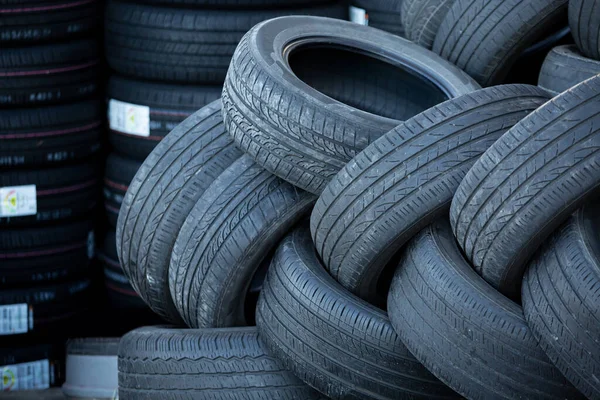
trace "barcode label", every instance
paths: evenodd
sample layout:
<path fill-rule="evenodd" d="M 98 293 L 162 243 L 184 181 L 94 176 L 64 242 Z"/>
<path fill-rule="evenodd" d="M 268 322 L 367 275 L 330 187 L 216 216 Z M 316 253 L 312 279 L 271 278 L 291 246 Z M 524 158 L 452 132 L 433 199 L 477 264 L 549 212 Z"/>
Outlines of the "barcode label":
<path fill-rule="evenodd" d="M 6 391 L 29 390 L 48 389 L 51 383 L 50 364 L 48 359 L 5 366 L 0 366 L 1 379 L 0 380 L 0 391 Z"/>
<path fill-rule="evenodd" d="M 8 305 L 0 306 L 0 335 L 9 335 L 25 333 L 33 328 L 33 310 L 29 308 L 27 304 L 16 304 L 12 305 Z"/>
<path fill-rule="evenodd" d="M 31 215 L 35 215 L 37 211 L 36 185 L 22 185 L 24 186 L 2 187 L 0 189 L 0 217 L 14 217 Z"/>
<path fill-rule="evenodd" d="M 366 10 L 358 7 L 352 6 L 350 6 L 349 9 L 350 17 L 350 21 L 351 21 L 358 24 L 365 25 L 369 26 L 369 18 L 368 14 Z"/>
<path fill-rule="evenodd" d="M 109 121 L 110 129 L 120 132 L 133 135 L 147 137 L 150 135 L 150 107 L 128 103 L 113 99 L 109 100 L 109 113 L 108 117 Z"/>

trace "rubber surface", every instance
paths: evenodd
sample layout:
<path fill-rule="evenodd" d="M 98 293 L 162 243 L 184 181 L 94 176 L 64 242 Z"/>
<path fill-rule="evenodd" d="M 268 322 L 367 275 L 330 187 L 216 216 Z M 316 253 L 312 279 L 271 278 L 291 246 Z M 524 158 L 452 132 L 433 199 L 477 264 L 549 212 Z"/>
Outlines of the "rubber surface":
<path fill-rule="evenodd" d="M 507 296 L 515 299 L 519 298 L 522 278 L 527 261 L 539 246 L 559 226 L 589 197 L 594 195 L 600 184 L 600 75 L 586 81 L 556 97 L 522 120 L 490 147 L 467 174 L 458 189 L 452 203 L 450 217 L 455 235 L 466 256 L 480 275 Z"/>
<path fill-rule="evenodd" d="M 134 330 L 123 337 L 119 349 L 119 396 L 126 399 L 169 400 L 192 398 L 199 400 L 223 400 L 241 398 L 249 400 L 277 399 L 286 400 L 298 399 L 307 400 L 315 400 L 323 398 L 303 383 L 290 372 L 282 368 L 279 363 L 265 352 L 254 327 L 219 329 L 180 330 L 163 327 L 148 327 Z"/>
<path fill-rule="evenodd" d="M 121 264 L 132 285 L 153 310 L 167 320 L 176 323 L 183 323 L 174 305 L 169 291 L 168 274 L 169 261 L 177 235 L 189 213 L 199 198 L 215 179 L 232 163 L 242 155 L 225 131 L 221 115 L 221 101 L 215 101 L 192 115 L 160 142 L 142 165 L 131 184 L 123 202 L 117 225 L 117 248 Z"/>
<path fill-rule="evenodd" d="M 569 23 L 576 43 L 582 53 L 588 57 L 600 61 L 600 2 L 597 0 L 569 0 L 569 7 L 568 11 L 569 17 Z"/>
<path fill-rule="evenodd" d="M 455 0 L 403 0 L 401 13 L 402 21 L 405 31 L 405 35 L 408 39 L 421 46 L 427 49 L 431 49 L 438 31 L 450 7 L 454 4 Z"/>
<path fill-rule="evenodd" d="M 513 399 L 517 398 L 572 399 L 584 398 L 566 380 L 545 355 L 526 323 L 521 307 L 503 296 L 479 277 L 463 257 L 454 239 L 448 221 L 444 219 L 423 230 L 406 248 L 393 279 L 388 300 L 388 310 L 392 325 L 412 354 L 442 381 L 468 399 Z"/>
<path fill-rule="evenodd" d="M 553 48 L 548 54 L 541 68 L 538 85 L 556 95 L 600 73 L 600 61 L 593 60 L 585 57 L 580 54 L 576 46 L 572 45 L 566 45 Z"/>
<path fill-rule="evenodd" d="M 119 211 L 125 195 L 130 184 L 142 164 L 141 162 L 123 157 L 115 153 L 110 153 L 107 158 L 105 170 L 103 191 L 104 199 L 104 205 L 107 218 L 110 225 L 116 227 Z"/>

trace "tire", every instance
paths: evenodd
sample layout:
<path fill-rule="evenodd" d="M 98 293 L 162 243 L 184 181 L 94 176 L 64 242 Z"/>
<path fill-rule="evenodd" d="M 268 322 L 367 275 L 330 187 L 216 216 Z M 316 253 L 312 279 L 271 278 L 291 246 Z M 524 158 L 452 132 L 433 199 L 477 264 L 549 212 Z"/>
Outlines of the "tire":
<path fill-rule="evenodd" d="M 117 225 L 117 248 L 121 264 L 134 289 L 154 311 L 168 321 L 181 324 L 181 320 L 169 293 L 168 273 L 169 263 L 175 240 L 186 218 L 199 198 L 215 179 L 232 163 L 242 155 L 226 132 L 221 118 L 221 101 L 215 101 L 188 118 L 161 141 L 142 165 L 131 184 L 122 205 Z"/>
<path fill-rule="evenodd" d="M 42 165 L 48 165 L 86 159 L 97 153 L 101 147 L 100 142 L 102 130 L 102 121 L 100 103 L 95 101 L 89 101 L 67 105 L 22 109 L 12 109 L 0 110 L 0 167 L 28 167 Z"/>
<path fill-rule="evenodd" d="M 24 345 L 10 345 L 0 349 L 0 369 L 7 378 L 2 385 L 3 392 L 2 397 L 7 399 L 22 400 L 59 400 L 65 398 L 60 389 L 47 389 L 58 384 L 63 377 L 64 355 L 64 346 L 55 346 L 47 344 Z M 60 398 L 54 393 L 59 390 Z M 30 398 L 28 394 L 34 394 Z"/>
<path fill-rule="evenodd" d="M 364 10 L 367 16 L 366 25 L 400 36 L 405 36 L 405 31 L 401 16 L 401 11 L 404 0 L 351 0 L 350 5 Z"/>
<path fill-rule="evenodd" d="M 600 61 L 600 2 L 597 0 L 569 0 L 569 7 L 568 11 L 569 17 L 569 21 L 575 42 L 583 55 L 596 60 Z"/>
<path fill-rule="evenodd" d="M 323 398 L 305 385 L 291 373 L 283 369 L 278 361 L 268 355 L 259 340 L 255 327 L 216 329 L 185 330 L 156 327 L 147 327 L 134 330 L 123 337 L 119 349 L 119 397 L 124 399 L 169 400 L 184 398 L 219 400 L 238 398 L 250 400 L 275 399 L 287 400 L 298 399 L 314 400 Z"/>
<path fill-rule="evenodd" d="M 503 83 L 521 54 L 532 45 L 555 31 L 557 26 L 561 26 L 567 15 L 567 0 L 456 0 L 448 12 L 439 29 L 432 50 L 465 71 L 484 87 Z"/>
<path fill-rule="evenodd" d="M 88 274 L 91 261 L 94 256 L 94 223 L 90 220 L 85 220 L 80 222 L 51 226 L 45 229 L 28 228 L 10 229 L 4 229 L 3 236 L 7 237 L 20 237 L 25 238 L 30 235 L 38 235 L 36 244 L 26 245 L 4 246 L 0 249 L 0 287 L 14 287 L 20 285 L 51 284 L 69 279 L 75 279 Z"/>
<path fill-rule="evenodd" d="M 0 43 L 4 45 L 23 44 L 28 44 L 41 41 L 71 39 L 91 34 L 99 26 L 101 11 L 101 2 L 94 0 L 86 0 L 82 1 L 72 0 L 55 0 L 47 1 L 39 0 L 24 4 L 20 2 L 3 2 L 0 6 Z"/>
<path fill-rule="evenodd" d="M 229 70 L 223 93 L 224 119 L 228 130 L 239 147 L 252 156 L 257 163 L 272 173 L 298 187 L 318 195 L 334 175 L 353 157 L 377 138 L 400 123 L 398 119 L 408 118 L 442 101 L 477 89 L 478 85 L 461 71 L 416 45 L 390 34 L 353 23 L 313 17 L 290 17 L 259 24 L 246 35 L 239 45 Z M 382 48 L 376 54 L 386 54 L 385 62 L 355 52 L 369 52 L 373 42 Z M 354 47 L 353 52 L 328 47 L 314 37 L 324 38 L 328 42 Z M 302 42 L 303 51 L 287 47 L 284 54 L 283 43 L 293 39 Z M 403 65 L 411 65 L 411 78 Z M 297 31 L 305 32 L 298 37 L 294 36 Z M 259 75 L 263 78 L 253 83 Z M 254 68 L 246 68 L 249 62 Z M 426 93 L 422 97 L 415 93 Z"/>
<path fill-rule="evenodd" d="M 317 250 L 331 275 L 343 286 L 360 297 L 375 304 L 384 303 L 388 288 L 381 285 L 390 280 L 384 270 L 395 253 L 418 232 L 436 219 L 448 213 L 453 196 L 461 181 L 480 156 L 504 133 L 523 118 L 549 100 L 550 96 L 543 89 L 525 85 L 506 85 L 476 91 L 445 102 L 414 117 L 387 133 L 360 153 L 341 170 L 322 193 L 311 215 L 311 232 Z"/>
<path fill-rule="evenodd" d="M 103 188 L 105 212 L 110 226 L 116 227 L 119 211 L 125 195 L 131 182 L 134 178 L 142 163 L 135 160 L 122 157 L 115 153 L 110 153 L 107 158 L 104 179 L 104 188 Z"/>
<path fill-rule="evenodd" d="M 252 279 L 261 263 L 287 232 L 304 216 L 309 213 L 314 203 L 315 197 L 274 176 L 252 161 L 249 156 L 244 155 L 223 172 L 206 190 L 189 214 L 178 235 L 173 249 L 169 271 L 169 285 L 173 301 L 184 321 L 192 328 L 214 328 L 246 325 L 244 303 Z"/>
<path fill-rule="evenodd" d="M 589 197 L 594 195 L 600 185 L 600 130 L 596 129 L 600 122 L 600 110 L 596 104 L 600 98 L 600 76 L 587 80 L 550 101 L 517 124 L 488 149 L 467 174 L 455 194 L 451 208 L 450 216 L 455 235 L 467 258 L 482 277 L 509 298 L 518 299 L 525 266 L 530 257 L 540 245 L 559 226 Z"/>
<path fill-rule="evenodd" d="M 388 311 L 392 325 L 412 354 L 443 382 L 468 399 L 502 399 L 517 398 L 576 399 L 583 398 L 566 380 L 548 359 L 529 329 L 520 306 L 506 298 L 483 281 L 465 260 L 455 242 L 449 223 L 444 219 L 426 228 L 410 242 L 403 254 L 393 279 L 388 299 Z"/>
<path fill-rule="evenodd" d="M 574 45 L 555 47 L 548 55 L 545 60 L 540 73 L 538 85 L 555 95 L 557 95 L 596 75 L 600 74 L 600 61 L 596 61 L 582 56 Z"/>
<path fill-rule="evenodd" d="M 393 330 L 386 313 L 353 296 L 330 277 L 321 265 L 314 250 L 307 225 L 295 230 L 282 241 L 273 259 L 257 308 L 257 326 L 261 338 L 271 354 L 281 361 L 283 365 L 311 386 L 333 399 L 354 399 L 457 398 L 456 394 L 431 375 L 408 351 Z"/>
<path fill-rule="evenodd" d="M 250 28 L 259 22 L 284 15 L 308 14 L 343 18 L 348 14 L 341 5 L 332 4 L 309 8 L 285 8 L 278 10 L 203 10 L 157 7 L 125 3 L 112 0 L 108 4 L 106 23 L 106 43 L 108 64 L 115 70 L 124 75 L 144 79 L 167 82 L 178 82 L 188 84 L 222 84 L 237 43 Z"/>
<path fill-rule="evenodd" d="M 454 4 L 455 0 L 404 0 L 401 12 L 406 37 L 415 43 L 427 49 L 431 49 L 435 40 L 436 35 L 449 9 Z"/>
<path fill-rule="evenodd" d="M 96 40 L 78 40 L 65 43 L 61 43 L 19 48 L 3 48 L 0 54 L 0 107 L 23 106 L 36 106 L 71 102 L 91 97 L 98 89 L 100 55 Z"/>
<path fill-rule="evenodd" d="M 42 169 L 22 170 L 15 169 L 0 172 L 0 194 L 3 198 L 3 210 L 0 210 L 0 226 L 13 225 L 34 225 L 86 216 L 95 209 L 98 202 L 99 184 L 97 163 L 93 161 L 81 164 Z M 22 207 L 23 202 L 30 205 L 35 202 L 36 207 Z M 14 198 L 14 206 L 8 203 L 13 201 Z M 7 200 L 8 196 L 12 199 Z"/>
<path fill-rule="evenodd" d="M 597 307 L 600 302 L 600 292 L 596 289 L 600 283 L 600 267 L 598 263 L 600 247 L 597 236 L 597 231 L 600 221 L 600 207 L 591 204 L 575 214 L 570 219 L 537 254 L 531 263 L 523 280 L 522 297 L 524 313 L 528 324 L 548 356 L 571 383 L 586 396 L 591 399 L 600 397 L 600 388 L 596 378 L 600 373 L 600 354 L 598 353 L 597 340 L 600 335 L 600 314 Z"/>
<path fill-rule="evenodd" d="M 66 380 L 62 387 L 64 395 L 70 398 L 90 398 L 103 399 L 114 398 L 118 391 L 118 358 L 119 338 L 88 338 L 84 339 L 72 339 L 67 342 L 66 357 Z"/>
<path fill-rule="evenodd" d="M 109 140 L 117 152 L 137 160 L 144 160 L 161 140 L 182 121 L 199 109 L 221 97 L 221 88 L 217 86 L 190 86 L 161 84 L 138 81 L 118 76 L 114 76 L 110 78 L 108 90 L 109 104 L 108 118 L 109 122 Z M 124 122 L 128 113 L 132 113 L 138 120 L 134 126 L 127 126 Z"/>

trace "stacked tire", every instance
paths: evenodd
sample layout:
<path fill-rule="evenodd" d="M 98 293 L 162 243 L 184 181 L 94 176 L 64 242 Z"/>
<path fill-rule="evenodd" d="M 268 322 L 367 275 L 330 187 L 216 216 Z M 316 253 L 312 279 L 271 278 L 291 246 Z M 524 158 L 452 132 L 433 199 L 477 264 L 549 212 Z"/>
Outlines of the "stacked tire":
<path fill-rule="evenodd" d="M 0 165 L 0 259 L 1 274 L 0 302 L 2 350 L 14 349 L 14 357 L 4 356 L 2 361 L 4 376 L 3 391 L 46 388 L 60 381 L 61 342 L 82 328 L 80 321 L 89 305 L 90 267 L 94 253 L 95 212 L 100 194 L 99 154 L 103 124 L 101 105 L 98 96 L 101 56 L 98 38 L 102 4 L 98 1 L 62 0 L 58 1 L 4 2 L 0 5 Z"/>

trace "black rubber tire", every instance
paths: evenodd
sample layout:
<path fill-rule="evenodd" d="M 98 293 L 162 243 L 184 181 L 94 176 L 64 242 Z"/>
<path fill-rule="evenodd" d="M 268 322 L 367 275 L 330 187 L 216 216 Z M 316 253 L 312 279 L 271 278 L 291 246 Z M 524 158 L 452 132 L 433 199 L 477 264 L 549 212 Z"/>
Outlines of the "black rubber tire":
<path fill-rule="evenodd" d="M 32 2 L 0 2 L 0 44 L 4 45 L 23 44 L 28 44 L 41 41 L 71 39 L 92 34 L 100 24 L 101 8 L 101 2 L 97 0 L 37 0 Z"/>
<path fill-rule="evenodd" d="M 578 399 L 582 397 L 567 381 L 545 355 L 524 319 L 522 308 L 496 291 L 477 275 L 463 257 L 455 241 L 448 221 L 444 219 L 426 228 L 410 242 L 405 250 L 393 279 L 388 299 L 388 311 L 392 325 L 412 354 L 442 381 L 468 399 Z"/>
<path fill-rule="evenodd" d="M 7 251 L 24 251 L 39 248 L 57 246 L 62 244 L 75 242 L 80 238 L 92 231 L 93 225 L 90 221 L 85 220 L 52 225 L 43 227 L 0 229 L 0 250 Z"/>
<path fill-rule="evenodd" d="M 108 92 L 109 99 L 149 107 L 149 136 L 142 136 L 120 131 L 114 126 L 110 126 L 111 117 L 109 113 L 109 140 L 117 152 L 135 159 L 143 160 L 147 157 L 157 144 L 161 140 L 172 130 L 187 117 L 206 105 L 220 98 L 221 86 L 209 86 L 173 85 L 138 81 L 118 76 L 112 76 L 109 81 Z"/>
<path fill-rule="evenodd" d="M 124 75 L 139 78 L 167 82 L 222 84 L 237 44 L 247 31 L 261 21 L 285 15 L 315 15 L 345 18 L 348 11 L 339 4 L 326 5 L 309 8 L 290 8 L 263 10 L 205 10 L 158 7 L 127 3 L 111 0 L 108 4 L 106 23 L 106 52 L 109 65 L 115 70 Z"/>
<path fill-rule="evenodd" d="M 120 262 L 133 287 L 154 311 L 168 321 L 181 324 L 181 319 L 169 293 L 168 273 L 169 263 L 175 240 L 186 218 L 199 198 L 215 179 L 232 163 L 243 154 L 236 148 L 224 127 L 221 115 L 221 101 L 215 101 L 189 117 L 159 143 L 140 168 L 129 188 L 122 205 L 117 225 L 117 248 Z"/>
<path fill-rule="evenodd" d="M 45 284 L 78 278 L 89 273 L 88 269 L 94 256 L 94 225 L 92 221 L 85 220 L 80 222 L 53 226 L 46 229 L 27 228 L 13 229 L 3 229 L 4 237 L 12 236 L 14 237 L 21 236 L 25 238 L 30 235 L 39 235 L 37 243 L 31 245 L 11 246 L 0 249 L 0 287 L 14 287 L 20 285 Z"/>
<path fill-rule="evenodd" d="M 119 211 L 125 195 L 128 189 L 130 184 L 133 180 L 142 163 L 136 160 L 123 157 L 115 153 L 110 153 L 107 158 L 106 162 L 104 180 L 104 186 L 103 190 L 105 211 L 109 223 L 112 227 L 116 227 Z"/>
<path fill-rule="evenodd" d="M 51 387 L 60 384 L 63 377 L 64 355 L 64 345 L 52 345 L 41 342 L 45 344 L 35 344 L 27 343 L 15 345 L 6 344 L 4 348 L 0 348 L 0 368 L 7 377 L 12 373 L 17 376 L 17 381 L 11 380 L 5 381 L 3 388 L 2 398 L 14 400 L 64 400 L 64 396 L 60 388 L 56 389 L 34 390 L 15 390 L 14 384 L 23 384 L 27 386 L 33 382 L 20 381 L 19 378 L 23 379 L 23 375 L 19 376 L 18 369 L 25 366 L 20 366 L 14 369 L 5 367 L 47 360 L 48 369 L 36 376 L 39 380 L 32 385 L 39 389 L 47 384 Z"/>
<path fill-rule="evenodd" d="M 559 94 L 596 75 L 600 74 L 600 61 L 593 60 L 585 57 L 580 54 L 576 46 L 572 45 L 566 45 L 553 48 L 546 58 L 540 72 L 538 85 L 555 95 Z"/>
<path fill-rule="evenodd" d="M 256 400 L 270 399 L 291 400 L 299 399 L 306 400 L 323 399 L 320 395 L 304 384 L 290 372 L 282 368 L 277 360 L 267 355 L 258 337 L 255 327 L 216 329 L 185 330 L 162 327 L 144 327 L 130 332 L 122 338 L 119 349 L 119 398 L 133 400 L 173 400 L 187 398 L 198 400 L 220 400 L 235 399 Z"/>
<path fill-rule="evenodd" d="M 239 147 L 252 156 L 257 163 L 272 173 L 309 192 L 319 194 L 334 175 L 353 157 L 381 135 L 398 125 L 398 119 L 408 118 L 444 100 L 476 90 L 480 87 L 460 70 L 413 43 L 382 31 L 348 22 L 312 17 L 287 17 L 258 24 L 246 35 L 236 50 L 223 91 L 224 119 L 230 133 Z M 339 49 L 338 45 L 351 47 L 370 56 Z M 324 42 L 336 44 L 329 48 Z M 317 47 L 310 50 L 310 43 Z M 410 74 L 406 69 L 410 64 Z"/>
<path fill-rule="evenodd" d="M 529 85 L 506 85 L 483 89 L 448 101 L 419 114 L 381 137 L 353 159 L 339 172 L 322 193 L 311 215 L 311 232 L 316 248 L 329 272 L 340 284 L 358 296 L 375 304 L 384 303 L 388 287 L 382 287 L 380 283 L 389 283 L 389 276 L 379 279 L 386 266 L 399 249 L 418 232 L 437 218 L 448 214 L 453 195 L 464 177 L 476 161 L 500 136 L 526 116 L 549 100 L 550 96 L 545 90 Z"/>
<path fill-rule="evenodd" d="M 368 26 L 383 30 L 399 36 L 405 36 L 405 31 L 401 16 L 401 11 L 404 0 L 351 0 L 349 5 L 364 9 L 368 17 Z"/>
<path fill-rule="evenodd" d="M 46 107 L 0 110 L 0 167 L 17 167 L 43 165 L 86 159 L 98 152 L 100 148 L 103 120 L 100 103 L 95 100 L 72 104 Z"/>
<path fill-rule="evenodd" d="M 169 270 L 169 285 L 172 299 L 185 322 L 192 328 L 205 328 L 245 326 L 245 301 L 252 278 L 265 257 L 269 255 L 283 237 L 299 220 L 311 211 L 316 196 L 298 189 L 273 175 L 252 161 L 249 156 L 244 155 L 225 170 L 205 191 L 189 214 L 179 233 L 172 252 Z"/>
<path fill-rule="evenodd" d="M 600 398 L 600 386 L 597 378 L 600 374 L 600 355 L 597 344 L 600 333 L 600 313 L 598 309 L 600 302 L 600 292 L 597 288 L 600 284 L 600 243 L 598 239 L 598 229 L 600 225 L 600 207 L 591 204 L 573 215 L 568 223 L 555 233 L 550 241 L 539 251 L 529 267 L 523 281 L 522 294 L 523 308 L 527 322 L 548 356 L 571 383 L 590 399 Z"/>
<path fill-rule="evenodd" d="M 334 399 L 426 399 L 457 398 L 456 394 L 431 375 L 409 352 L 394 331 L 385 312 L 372 306 L 352 295 L 331 278 L 320 264 L 313 246 L 307 224 L 295 230 L 282 241 L 274 257 L 257 306 L 257 326 L 262 340 L 272 354 L 304 381 Z"/>
<path fill-rule="evenodd" d="M 0 188 L 28 185 L 36 185 L 37 214 L 33 215 L 11 217 L 7 216 L 0 217 L 0 226 L 13 225 L 33 225 L 86 216 L 95 209 L 98 202 L 99 188 L 99 175 L 97 161 L 92 161 L 81 164 L 41 169 L 24 170 L 12 169 L 0 172 Z"/>
<path fill-rule="evenodd" d="M 446 15 L 438 31 L 432 50 L 465 71 L 484 87 L 503 83 L 521 54 L 532 45 L 552 33 L 567 20 L 567 0 L 456 0 Z"/>
<path fill-rule="evenodd" d="M 569 7 L 568 11 L 569 17 L 569 23 L 575 41 L 582 54 L 590 58 L 600 61 L 600 1 L 596 0 L 569 0 Z"/>
<path fill-rule="evenodd" d="M 233 9 L 238 10 L 245 9 L 250 10 L 259 9 L 280 8 L 300 6 L 312 6 L 320 4 L 329 3 L 337 0 L 133 0 L 139 3 L 152 4 L 156 4 L 168 6 L 184 6 L 192 8 L 219 9 Z"/>
<path fill-rule="evenodd" d="M 403 3 L 401 13 L 406 38 L 427 49 L 431 49 L 438 31 L 449 9 L 454 4 L 455 0 L 404 0 Z"/>
<path fill-rule="evenodd" d="M 17 106 L 32 106 L 70 102 L 90 97 L 98 90 L 100 55 L 97 42 L 93 40 L 78 40 L 65 43 L 50 44 L 41 46 L 14 48 L 3 48 L 0 54 L 0 107 Z"/>
<path fill-rule="evenodd" d="M 119 338 L 77 338 L 73 339 L 69 339 L 66 345 L 66 355 L 81 355 L 104 356 L 117 356 L 119 347 Z"/>
<path fill-rule="evenodd" d="M 600 109 L 597 104 L 600 99 L 600 75 L 582 83 L 554 98 L 517 124 L 488 149 L 467 174 L 455 194 L 451 208 L 450 217 L 455 235 L 467 258 L 482 277 L 509 298 L 519 299 L 522 278 L 527 261 L 543 241 L 575 211 L 589 197 L 595 194 L 600 186 Z"/>

